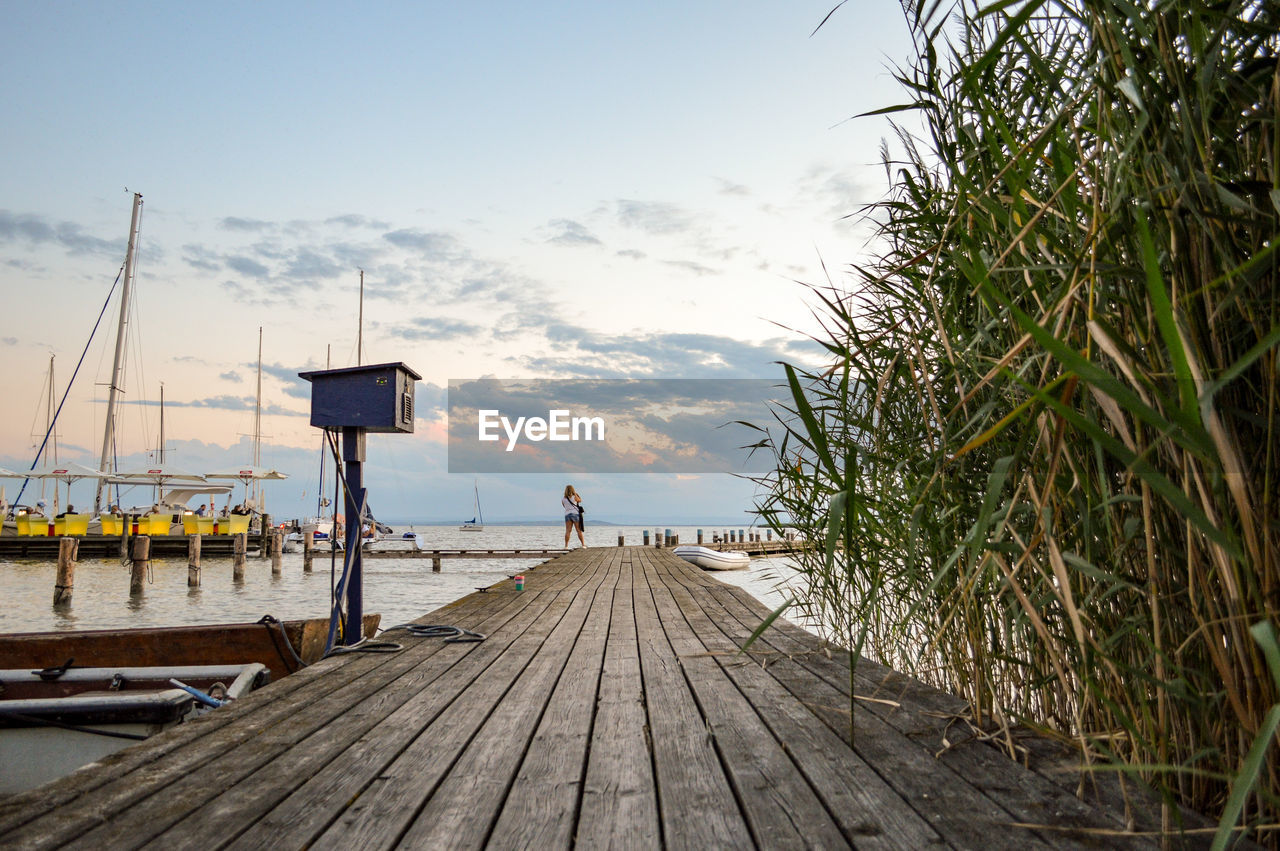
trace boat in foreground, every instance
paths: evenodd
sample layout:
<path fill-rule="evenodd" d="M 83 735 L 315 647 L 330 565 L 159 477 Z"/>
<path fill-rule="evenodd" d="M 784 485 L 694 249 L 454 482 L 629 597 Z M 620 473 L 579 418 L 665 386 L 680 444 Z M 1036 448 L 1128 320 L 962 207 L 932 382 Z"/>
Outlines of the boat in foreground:
<path fill-rule="evenodd" d="M 61 665 L 71 658 L 76 667 L 216 665 L 262 663 L 280 676 L 294 672 L 322 657 L 327 639 L 328 618 L 282 621 L 266 616 L 259 622 L 167 627 L 0 634 L 0 657 L 8 668 L 44 669 Z M 363 618 L 364 635 L 375 635 L 381 615 L 371 614 Z"/>
<path fill-rule="evenodd" d="M 32 788 L 215 707 L 219 701 L 232 699 L 322 658 L 327 642 L 328 618 L 284 622 L 266 616 L 256 623 L 7 634 L 0 635 L 0 655 L 6 670 L 0 670 L 0 766 L 0 795 Z M 381 616 L 377 613 L 363 617 L 363 635 L 375 635 Z"/>
<path fill-rule="evenodd" d="M 0 669 L 0 766 L 0 795 L 21 792 L 67 774 L 80 767 L 244 695 L 270 681 L 272 672 L 263 664 L 253 663 L 234 665 L 75 668 L 68 665 L 36 670 Z"/>
<path fill-rule="evenodd" d="M 724 552 L 701 546 L 691 545 L 684 545 L 673 548 L 672 552 L 677 556 L 705 570 L 735 570 L 748 568 L 751 559 L 745 552 Z"/>

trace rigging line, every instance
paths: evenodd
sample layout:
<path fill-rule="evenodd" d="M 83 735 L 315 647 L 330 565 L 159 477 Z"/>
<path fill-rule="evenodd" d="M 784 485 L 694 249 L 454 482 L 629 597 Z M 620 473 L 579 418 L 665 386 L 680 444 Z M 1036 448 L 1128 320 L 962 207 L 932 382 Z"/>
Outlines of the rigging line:
<path fill-rule="evenodd" d="M 124 269 L 123 263 L 112 285 L 88 340 L 60 401 L 57 409 L 29 470 L 34 470 L 38 464 L 41 456 L 56 425 L 58 418 L 77 376 L 81 366 L 108 307 L 115 289 L 123 273 Z M 21 504 L 21 497 L 30 479 L 25 479 L 14 504 Z"/>

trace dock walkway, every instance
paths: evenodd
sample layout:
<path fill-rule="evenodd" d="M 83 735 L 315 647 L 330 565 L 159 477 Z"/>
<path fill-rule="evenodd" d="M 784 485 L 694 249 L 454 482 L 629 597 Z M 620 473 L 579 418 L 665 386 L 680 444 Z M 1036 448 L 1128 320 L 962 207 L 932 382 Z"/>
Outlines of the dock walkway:
<path fill-rule="evenodd" d="M 479 643 L 451 643 L 394 629 L 380 636 L 404 645 L 398 653 L 349 653 L 323 660 L 236 703 L 145 741 L 40 789 L 0 802 L 0 847 L 165 848 L 599 848 L 955 848 L 1160 847 L 1148 837 L 1123 834 L 1123 804 L 1105 783 L 1090 804 L 1072 794 L 1079 780 L 1052 758 L 1021 767 L 958 720 L 960 701 L 870 662 L 858 666 L 854 745 L 849 746 L 848 668 L 809 634 L 779 620 L 745 656 L 736 652 L 766 614 L 759 602 L 661 550 L 627 547 L 577 550 L 526 573 L 525 591 L 506 581 L 438 610 L 422 621 L 472 629 L 488 637 Z M 1147 810 L 1136 808 L 1139 829 L 1152 827 Z"/>

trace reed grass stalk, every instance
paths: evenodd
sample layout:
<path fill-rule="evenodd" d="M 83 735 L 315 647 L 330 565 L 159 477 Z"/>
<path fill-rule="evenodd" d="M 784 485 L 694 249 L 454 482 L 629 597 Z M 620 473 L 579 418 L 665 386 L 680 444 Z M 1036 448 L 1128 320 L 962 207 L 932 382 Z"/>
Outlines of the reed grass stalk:
<path fill-rule="evenodd" d="M 812 289 L 830 363 L 820 369 L 784 366 L 792 392 L 764 442 L 777 458 L 758 510 L 766 523 L 800 529 L 811 544 L 798 558 L 806 586 L 797 603 L 836 640 L 965 697 L 978 724 L 1008 719 L 1053 732 L 1078 744 L 1084 764 L 1128 767 L 1178 803 L 1217 816 L 1252 827 L 1280 823 L 1280 764 L 1272 737 L 1280 721 L 1280 692 L 1268 662 L 1280 592 L 1280 172 L 1280 8 L 1260 0 L 1216 3 L 1008 0 L 987 5 L 919 3 L 904 6 L 918 52 L 896 75 L 907 98 L 879 113 L 911 110 L 923 130 L 896 129 L 901 158 L 883 157 L 891 193 L 864 212 L 879 224 L 878 257 Z M 1274 848 L 1278 837 L 1264 829 L 1254 836 Z"/>

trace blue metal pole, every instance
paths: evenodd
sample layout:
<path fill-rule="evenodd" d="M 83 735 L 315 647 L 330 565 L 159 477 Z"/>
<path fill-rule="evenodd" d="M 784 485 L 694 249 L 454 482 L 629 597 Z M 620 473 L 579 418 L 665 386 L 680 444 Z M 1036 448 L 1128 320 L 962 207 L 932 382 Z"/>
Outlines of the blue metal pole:
<path fill-rule="evenodd" d="M 365 431 L 356 427 L 342 427 L 344 468 L 347 487 L 345 508 L 347 521 L 345 539 L 345 546 L 349 564 L 346 590 L 348 615 L 343 644 L 352 645 L 362 640 L 363 599 L 362 586 L 362 523 L 366 494 L 362 479 L 362 464 L 365 458 Z"/>

